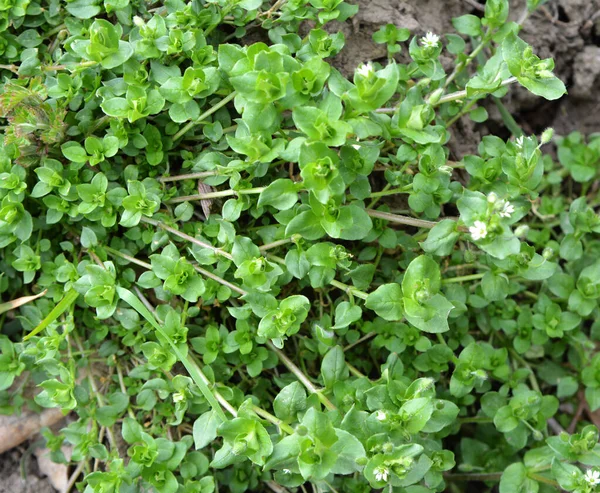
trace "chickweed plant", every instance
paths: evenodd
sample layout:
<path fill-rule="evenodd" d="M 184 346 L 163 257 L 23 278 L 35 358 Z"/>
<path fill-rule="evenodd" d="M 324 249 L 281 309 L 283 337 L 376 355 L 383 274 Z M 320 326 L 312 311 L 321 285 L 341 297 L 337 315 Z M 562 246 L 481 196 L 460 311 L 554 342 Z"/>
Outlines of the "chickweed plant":
<path fill-rule="evenodd" d="M 448 145 L 458 119 L 486 120 L 485 98 L 502 99 L 516 84 L 549 101 L 565 95 L 565 86 L 553 73 L 553 60 L 541 60 L 519 35 L 520 24 L 509 20 L 508 0 L 488 0 L 481 17 L 467 14 L 452 21 L 458 34 L 414 33 L 393 25 L 382 26 L 373 40 L 387 46 L 388 59 L 360 64 L 350 81 L 328 62 L 343 49 L 344 36 L 327 23 L 349 19 L 358 8 L 341 0 L 168 0 L 154 3 L 137 0 L 0 0 L 0 297 L 0 412 L 8 414 L 57 406 L 71 417 L 59 432 L 43 431 L 54 461 L 74 465 L 74 489 L 85 493 L 340 492 L 430 493 L 472 491 L 509 493 L 600 492 L 600 450 L 593 412 L 600 408 L 600 309 L 600 219 L 597 214 L 600 136 L 525 135 L 504 110 L 511 137 L 483 136 L 476 155 L 451 156 Z M 552 141 L 558 146 L 557 160 L 541 149 Z M 540 1 L 528 0 L 521 23 Z"/>

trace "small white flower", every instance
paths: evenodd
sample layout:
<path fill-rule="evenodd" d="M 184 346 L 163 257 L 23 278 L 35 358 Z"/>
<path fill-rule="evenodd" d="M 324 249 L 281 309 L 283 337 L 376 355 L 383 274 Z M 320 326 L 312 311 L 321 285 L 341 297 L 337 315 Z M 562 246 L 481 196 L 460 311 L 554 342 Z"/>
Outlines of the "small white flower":
<path fill-rule="evenodd" d="M 588 469 L 585 474 L 584 478 L 587 483 L 592 486 L 594 486 L 600 484 L 600 470 Z"/>
<path fill-rule="evenodd" d="M 357 68 L 357 73 L 363 77 L 367 78 L 374 73 L 374 68 L 370 61 L 369 62 L 362 65 Z"/>
<path fill-rule="evenodd" d="M 387 414 L 385 411 L 379 410 L 376 413 L 376 419 L 381 422 L 385 421 L 387 418 Z"/>
<path fill-rule="evenodd" d="M 450 175 L 453 173 L 453 169 L 451 166 L 445 165 L 443 165 L 438 168 L 438 171 L 445 174 Z"/>
<path fill-rule="evenodd" d="M 185 395 L 183 393 L 177 392 L 173 394 L 173 402 L 175 402 L 175 403 L 183 401 L 185 399 Z"/>
<path fill-rule="evenodd" d="M 428 32 L 425 36 L 421 38 L 421 42 L 423 47 L 428 48 L 437 48 L 438 46 L 439 40 L 439 36 L 436 35 L 431 32 Z"/>
<path fill-rule="evenodd" d="M 517 148 L 522 149 L 524 142 L 524 138 L 522 135 L 515 140 L 515 144 Z"/>
<path fill-rule="evenodd" d="M 515 211 L 515 207 L 508 201 L 503 201 L 502 206 L 499 212 L 499 216 L 503 218 L 507 218 L 511 216 Z"/>
<path fill-rule="evenodd" d="M 361 146 L 357 144 L 352 144 L 352 147 L 356 150 L 360 150 Z"/>
<path fill-rule="evenodd" d="M 483 239 L 487 236 L 487 225 L 482 221 L 475 221 L 473 226 L 469 227 L 469 232 L 475 241 Z"/>
<path fill-rule="evenodd" d="M 378 481 L 382 481 L 386 482 L 388 480 L 389 474 L 389 470 L 383 466 L 378 466 L 378 467 L 374 469 L 375 479 Z"/>
<path fill-rule="evenodd" d="M 287 469 L 283 469 L 283 471 L 282 472 L 287 475 L 291 474 L 292 473 L 291 470 Z"/>

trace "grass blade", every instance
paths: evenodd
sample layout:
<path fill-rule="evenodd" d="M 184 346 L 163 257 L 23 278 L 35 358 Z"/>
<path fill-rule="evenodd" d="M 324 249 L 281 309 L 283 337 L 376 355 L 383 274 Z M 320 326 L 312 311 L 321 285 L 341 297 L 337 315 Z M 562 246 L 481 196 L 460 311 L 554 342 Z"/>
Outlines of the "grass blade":
<path fill-rule="evenodd" d="M 196 384 L 213 409 L 223 421 L 227 421 L 227 417 L 213 394 L 207 384 L 208 380 L 201 370 L 191 363 L 185 355 L 181 352 L 177 346 L 164 331 L 154 316 L 132 292 L 122 287 L 117 287 L 117 291 L 121 299 L 127 303 L 141 315 L 160 333 L 162 337 L 168 341 L 175 354 L 179 360 L 184 366 L 193 380 Z"/>
<path fill-rule="evenodd" d="M 61 300 L 42 321 L 37 327 L 23 338 L 23 342 L 44 330 L 49 325 L 58 319 L 58 317 L 64 313 L 72 304 L 76 300 L 79 295 L 79 293 L 73 289 L 70 289 Z"/>

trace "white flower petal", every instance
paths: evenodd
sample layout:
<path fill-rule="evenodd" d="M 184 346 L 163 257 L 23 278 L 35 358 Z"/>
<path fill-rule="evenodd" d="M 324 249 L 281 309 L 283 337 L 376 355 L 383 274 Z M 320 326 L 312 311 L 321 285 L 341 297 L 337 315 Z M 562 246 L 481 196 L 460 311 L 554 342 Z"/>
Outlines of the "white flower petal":
<path fill-rule="evenodd" d="M 437 48 L 439 43 L 439 36 L 438 36 L 431 32 L 428 32 L 425 36 L 421 38 L 421 42 L 423 47 L 428 48 Z"/>

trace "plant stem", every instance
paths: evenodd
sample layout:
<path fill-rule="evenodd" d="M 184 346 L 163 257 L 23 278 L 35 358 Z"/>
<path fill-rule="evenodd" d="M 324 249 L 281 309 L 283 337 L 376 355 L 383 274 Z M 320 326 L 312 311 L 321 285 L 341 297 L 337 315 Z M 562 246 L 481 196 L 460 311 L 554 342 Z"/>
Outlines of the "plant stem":
<path fill-rule="evenodd" d="M 491 38 L 491 28 L 488 28 L 481 42 L 473 51 L 468 57 L 467 59 L 457 65 L 454 70 L 451 74 L 447 79 L 444 85 L 444 89 L 447 88 L 460 72 L 466 68 L 481 51 L 487 43 Z"/>
<path fill-rule="evenodd" d="M 393 189 L 385 189 L 381 191 L 372 193 L 367 197 L 369 198 L 374 198 L 398 194 L 408 193 L 412 187 L 412 184 L 407 186 L 399 188 Z"/>
<path fill-rule="evenodd" d="M 230 260 L 234 260 L 231 254 L 221 249 L 210 244 L 197 239 L 173 228 L 164 224 L 159 221 L 146 217 L 142 217 L 141 221 L 154 226 L 159 227 L 164 230 L 172 234 L 192 243 L 204 248 L 212 250 L 216 254 L 224 257 Z"/>
<path fill-rule="evenodd" d="M 295 234 L 290 237 L 279 240 L 260 246 L 259 249 L 262 252 L 271 249 L 290 243 L 295 243 L 301 239 L 301 235 Z"/>
<path fill-rule="evenodd" d="M 72 70 L 80 68 L 85 68 L 94 66 L 99 63 L 95 61 L 84 61 L 78 63 L 72 64 L 68 64 L 70 63 L 56 65 L 40 66 L 41 70 L 46 71 L 55 71 Z"/>
<path fill-rule="evenodd" d="M 558 489 L 560 488 L 560 485 L 555 481 L 545 477 L 537 474 L 529 473 L 528 476 L 532 479 L 539 482 L 547 484 L 553 486 Z"/>
<path fill-rule="evenodd" d="M 346 365 L 350 372 L 351 373 L 355 376 L 359 378 L 365 378 L 366 376 L 355 367 L 349 363 L 347 362 L 346 361 Z"/>
<path fill-rule="evenodd" d="M 432 228 L 437 225 L 437 222 L 425 220 L 394 214 L 387 212 L 380 211 L 368 209 L 366 211 L 368 215 L 374 218 L 382 219 L 387 221 L 416 227 L 427 228 Z"/>
<path fill-rule="evenodd" d="M 371 338 L 376 336 L 377 334 L 376 332 L 372 332 L 363 336 L 357 340 L 352 343 L 349 344 L 343 348 L 344 352 L 349 350 L 367 340 Z"/>
<path fill-rule="evenodd" d="M 461 276 L 450 278 L 442 279 L 442 283 L 446 284 L 451 283 L 455 283 L 474 280 L 478 280 L 484 277 L 485 273 L 476 273 L 478 274 L 474 274 Z"/>
<path fill-rule="evenodd" d="M 287 367 L 290 372 L 294 374 L 310 393 L 315 394 L 323 405 L 329 410 L 337 410 L 336 406 L 319 390 L 314 386 L 310 380 L 288 357 L 269 340 L 268 340 L 266 344 L 269 348 L 272 351 L 276 354 L 281 362 Z"/>
<path fill-rule="evenodd" d="M 451 481 L 500 481 L 503 472 L 493 472 L 491 473 L 476 473 L 454 474 L 444 474 L 444 479 Z"/>
<path fill-rule="evenodd" d="M 221 406 L 229 412 L 232 416 L 237 417 L 237 410 L 220 394 L 216 388 L 216 386 L 211 383 L 201 370 L 199 365 L 194 355 L 189 354 L 190 363 L 197 369 L 200 377 L 209 389 L 212 385 L 212 393 Z"/>
<path fill-rule="evenodd" d="M 467 95 L 467 90 L 462 90 L 447 95 L 442 97 L 436 102 L 431 104 L 434 106 L 438 106 L 442 104 L 459 100 L 464 99 Z M 499 87 L 503 87 L 511 84 L 517 81 L 517 77 L 511 77 L 501 82 Z"/>
<path fill-rule="evenodd" d="M 127 390 L 124 381 L 122 370 L 116 357 L 114 357 L 114 361 L 118 377 L 120 387 L 123 394 L 127 395 Z M 127 409 L 128 413 L 131 418 L 135 419 L 135 415 L 131 409 L 131 408 L 128 404 Z"/>
<path fill-rule="evenodd" d="M 349 295 L 355 296 L 364 300 L 368 299 L 368 293 L 359 290 L 353 287 L 338 281 L 334 279 L 335 280 L 331 280 L 329 284 L 335 287 L 344 291 Z"/>
<path fill-rule="evenodd" d="M 163 183 L 169 182 L 178 181 L 189 179 L 197 179 L 214 176 L 218 175 L 218 171 L 215 170 L 211 171 L 207 171 L 170 176 L 162 177 L 157 180 Z"/>
<path fill-rule="evenodd" d="M 20 68 L 16 65 L 12 64 L 9 65 L 5 64 L 0 64 L 0 69 L 3 69 L 8 70 L 16 74 L 18 74 L 18 69 Z"/>
<path fill-rule="evenodd" d="M 477 417 L 474 417 L 457 418 L 457 421 L 461 424 L 482 423 L 493 423 L 493 418 L 475 416 Z"/>
<path fill-rule="evenodd" d="M 530 373 L 529 375 L 530 383 L 533 389 L 534 390 L 541 393 L 541 390 L 538 383 L 535 373 L 527 361 L 513 349 L 509 349 L 510 352 L 517 361 L 521 363 L 524 367 L 528 369 Z"/>
<path fill-rule="evenodd" d="M 459 112 L 452 118 L 447 122 L 446 126 L 447 128 L 451 126 L 459 119 L 466 114 L 467 114 L 470 109 L 476 104 L 478 100 L 477 99 L 473 99 Z"/>
<path fill-rule="evenodd" d="M 233 92 L 199 116 L 198 120 L 188 122 L 184 127 L 173 136 L 173 142 L 180 138 L 197 124 L 202 121 L 228 103 L 233 100 L 236 95 L 236 91 Z"/>
<path fill-rule="evenodd" d="M 196 201 L 210 199 L 223 197 L 243 195 L 250 194 L 259 194 L 267 187 L 259 187 L 257 188 L 253 188 L 237 190 L 232 189 L 198 194 L 186 196 L 176 197 L 165 202 L 165 203 L 169 204 L 173 204 L 185 202 L 190 201 Z"/>
<path fill-rule="evenodd" d="M 128 261 L 144 268 L 148 270 L 152 270 L 152 266 L 148 263 L 131 256 L 123 253 L 117 250 L 107 246 L 104 246 L 104 249 L 110 254 L 124 259 Z"/>
<path fill-rule="evenodd" d="M 214 280 L 219 283 L 242 295 L 242 296 L 248 294 L 246 291 L 232 283 L 213 273 L 201 267 L 196 264 L 192 263 L 193 268 L 199 273 L 204 276 Z M 109 247 L 103 247 L 112 255 L 117 256 L 129 261 L 130 262 L 145 268 L 148 270 L 152 270 L 151 264 L 130 256 Z"/>
<path fill-rule="evenodd" d="M 195 270 L 202 275 L 209 278 L 214 280 L 219 283 L 238 293 L 243 296 L 249 294 L 245 290 L 229 282 L 213 273 L 202 268 L 195 264 L 192 264 Z"/>
<path fill-rule="evenodd" d="M 282 430 L 289 434 L 294 434 L 294 429 L 290 426 L 278 418 L 267 411 L 253 404 L 252 408 L 254 412 L 260 416 L 273 424 L 277 426 Z"/>

